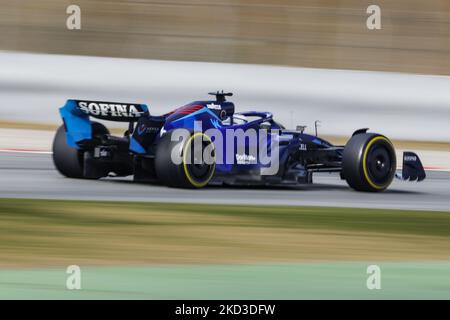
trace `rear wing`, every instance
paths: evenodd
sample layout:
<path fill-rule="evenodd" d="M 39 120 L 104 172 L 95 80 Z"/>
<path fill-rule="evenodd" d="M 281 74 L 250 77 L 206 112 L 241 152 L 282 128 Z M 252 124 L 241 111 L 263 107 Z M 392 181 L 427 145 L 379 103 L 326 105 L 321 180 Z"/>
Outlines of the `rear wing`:
<path fill-rule="evenodd" d="M 77 100 L 69 99 L 64 106 L 59 109 L 66 130 L 67 142 L 71 147 L 78 148 L 78 144 L 80 141 L 92 139 L 92 131 L 90 119 L 91 116 L 98 119 L 122 122 L 135 122 L 142 116 L 149 115 L 149 111 L 147 105 L 143 104 L 137 104 L 114 102 L 91 101 L 85 100 Z"/>

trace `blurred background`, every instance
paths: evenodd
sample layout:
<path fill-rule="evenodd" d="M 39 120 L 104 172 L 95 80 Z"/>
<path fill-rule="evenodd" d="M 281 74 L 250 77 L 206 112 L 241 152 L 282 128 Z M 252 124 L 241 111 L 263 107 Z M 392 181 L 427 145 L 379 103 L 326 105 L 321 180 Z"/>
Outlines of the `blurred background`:
<path fill-rule="evenodd" d="M 8 1 L 2 0 L 0 15 L 0 49 L 65 54 L 172 60 L 284 65 L 306 67 L 390 71 L 450 75 L 450 2 L 445 0 L 379 0 L 375 1 L 355 0 L 175 0 L 164 1 L 144 0 L 82 0 L 72 1 L 50 0 L 26 0 Z M 66 9 L 71 3 L 81 7 L 82 30 L 69 32 L 66 28 Z M 382 30 L 370 30 L 366 29 L 367 7 L 373 4 L 381 6 Z"/>
<path fill-rule="evenodd" d="M 450 75 L 450 5 L 448 1 L 391 0 L 387 1 L 328 0 L 306 1 L 282 0 L 243 0 L 113 1 L 99 0 L 91 1 L 21 0 L 2 2 L 0 14 L 0 62 L 0 126 L 35 128 L 54 129 L 60 122 L 57 110 L 68 98 L 148 103 L 153 114 L 162 114 L 193 100 L 205 99 L 208 92 L 222 89 L 236 93 L 233 99 L 240 111 L 257 110 L 272 111 L 278 120 L 290 128 L 307 124 L 310 131 L 315 120 L 322 120 L 320 134 L 338 137 L 333 141 L 341 143 L 358 127 L 369 127 L 394 139 L 449 142 L 450 128 L 447 124 L 450 117 Z M 65 26 L 70 14 L 65 11 L 73 3 L 81 8 L 81 30 L 70 30 Z M 368 7 L 373 4 L 381 7 L 381 30 L 367 29 Z"/>

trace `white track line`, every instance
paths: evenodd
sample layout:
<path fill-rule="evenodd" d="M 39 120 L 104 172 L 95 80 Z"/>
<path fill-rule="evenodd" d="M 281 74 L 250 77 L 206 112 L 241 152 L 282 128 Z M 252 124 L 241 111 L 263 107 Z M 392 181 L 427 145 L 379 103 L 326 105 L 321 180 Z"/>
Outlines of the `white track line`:
<path fill-rule="evenodd" d="M 450 169 L 449 168 L 435 167 L 424 167 L 425 171 L 439 171 L 450 172 Z"/>
<path fill-rule="evenodd" d="M 52 154 L 52 152 L 50 151 L 39 150 L 25 149 L 0 149 L 0 152 L 11 153 L 18 153 L 35 154 Z"/>

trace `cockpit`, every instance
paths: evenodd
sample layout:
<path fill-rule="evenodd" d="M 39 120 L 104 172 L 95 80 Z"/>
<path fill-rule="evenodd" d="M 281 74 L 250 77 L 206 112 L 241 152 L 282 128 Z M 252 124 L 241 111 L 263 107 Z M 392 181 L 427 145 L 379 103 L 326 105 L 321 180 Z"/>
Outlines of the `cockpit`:
<path fill-rule="evenodd" d="M 248 118 L 244 115 L 240 114 L 234 114 L 222 121 L 222 125 L 226 126 L 233 125 L 241 125 L 245 124 L 249 122 Z"/>

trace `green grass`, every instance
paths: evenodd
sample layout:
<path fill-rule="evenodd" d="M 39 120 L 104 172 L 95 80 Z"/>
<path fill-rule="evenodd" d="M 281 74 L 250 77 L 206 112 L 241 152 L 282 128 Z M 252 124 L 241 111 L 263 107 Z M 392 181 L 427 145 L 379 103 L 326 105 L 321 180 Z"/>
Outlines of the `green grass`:
<path fill-rule="evenodd" d="M 132 212 L 175 212 L 187 215 L 196 214 L 237 218 L 234 223 L 237 227 L 249 225 L 268 228 L 304 228 L 346 230 L 366 232 L 388 233 L 450 237 L 450 214 L 446 212 L 351 208 L 318 207 L 280 206 L 212 205 L 204 204 L 137 203 L 126 202 L 74 201 L 15 199 L 0 199 L 0 220 L 5 221 L 16 221 L 54 224 L 58 225 L 63 224 L 78 226 L 120 225 L 124 226 L 147 225 L 174 225 L 178 224 L 189 225 L 190 221 L 176 222 L 138 221 L 133 218 Z M 101 211 L 106 213 L 111 210 L 115 211 L 122 211 L 124 215 L 118 216 L 114 214 L 109 217 L 99 216 L 95 213 Z M 219 222 L 212 220 L 199 223 L 204 225 L 233 224 L 233 222 Z M 191 222 L 197 226 L 199 222 Z M 95 214 L 89 215 L 89 211 Z"/>
<path fill-rule="evenodd" d="M 18 199 L 0 199 L 0 267 L 60 266 L 72 261 L 93 265 L 197 264 L 320 261 L 361 261 L 375 259 L 394 261 L 417 260 L 450 260 L 450 214 L 446 212 L 317 207 L 213 205 L 187 204 L 41 200 Z"/>

